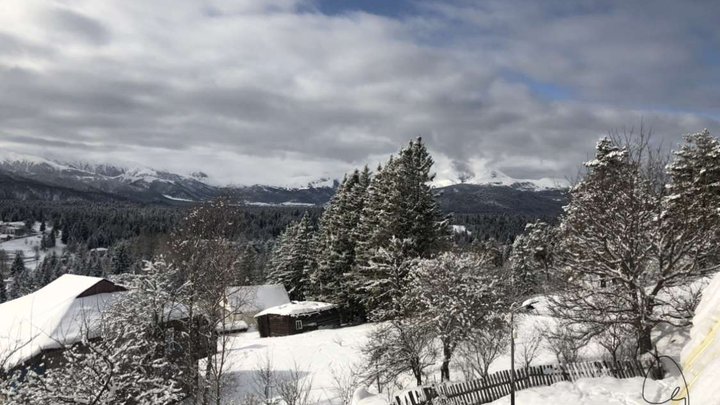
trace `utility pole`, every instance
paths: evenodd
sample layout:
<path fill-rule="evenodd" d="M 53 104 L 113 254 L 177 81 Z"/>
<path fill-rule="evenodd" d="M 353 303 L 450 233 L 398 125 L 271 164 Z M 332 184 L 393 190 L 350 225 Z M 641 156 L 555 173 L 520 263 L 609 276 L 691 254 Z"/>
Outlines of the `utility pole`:
<path fill-rule="evenodd" d="M 510 316 L 510 335 L 511 357 L 511 383 L 510 404 L 515 405 L 515 363 L 514 359 L 515 353 L 514 330 L 514 311 L 511 307 Z"/>
<path fill-rule="evenodd" d="M 528 300 L 519 305 L 517 302 L 512 303 L 509 309 L 510 323 L 510 349 L 511 361 L 510 384 L 510 405 L 515 405 L 515 393 L 516 389 L 515 384 L 516 379 L 515 370 L 515 359 L 514 361 L 515 353 L 514 318 L 515 312 L 528 312 L 534 310 L 533 304 L 537 302 Z"/>

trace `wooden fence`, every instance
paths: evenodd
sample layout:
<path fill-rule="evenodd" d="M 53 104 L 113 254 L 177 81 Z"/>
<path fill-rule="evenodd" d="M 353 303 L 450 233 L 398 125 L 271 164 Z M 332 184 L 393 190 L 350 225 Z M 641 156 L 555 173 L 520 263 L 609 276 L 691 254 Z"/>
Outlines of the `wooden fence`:
<path fill-rule="evenodd" d="M 456 405 L 475 405 L 488 403 L 504 396 L 510 395 L 511 387 L 511 375 L 509 370 L 503 370 L 489 375 L 481 379 L 463 382 L 434 384 L 430 386 L 419 387 L 407 390 L 395 396 L 395 405 L 423 405 L 431 403 L 437 398 L 437 403 Z M 574 381 L 581 378 L 590 378 L 608 376 L 619 378 L 644 377 L 651 363 L 644 363 L 638 360 L 630 360 L 617 362 L 599 361 L 528 367 L 516 369 L 515 386 L 515 391 L 540 386 L 548 386 L 561 381 Z"/>

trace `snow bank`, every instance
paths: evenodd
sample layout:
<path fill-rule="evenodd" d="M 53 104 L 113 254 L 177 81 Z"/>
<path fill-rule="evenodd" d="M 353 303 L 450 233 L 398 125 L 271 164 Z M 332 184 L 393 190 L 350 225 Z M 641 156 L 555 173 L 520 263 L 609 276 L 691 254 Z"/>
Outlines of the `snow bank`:
<path fill-rule="evenodd" d="M 388 401 L 381 395 L 372 393 L 368 391 L 368 389 L 364 387 L 359 387 L 361 388 L 356 389 L 354 393 L 351 401 L 351 405 L 388 405 Z"/>
<path fill-rule="evenodd" d="M 603 378 L 580 379 L 574 382 L 560 382 L 548 387 L 531 388 L 516 392 L 516 403 L 524 405 L 609 405 L 649 404 L 643 398 L 642 390 L 643 378 L 639 377 L 628 379 L 617 379 L 610 377 L 601 377 Z M 657 382 L 650 380 L 647 383 L 646 392 L 656 392 L 663 388 Z M 490 403 L 496 405 L 510 404 L 510 397 L 506 396 Z"/>
<path fill-rule="evenodd" d="M 699 404 L 706 404 L 717 403 L 720 392 L 720 352 L 720 273 L 718 273 L 703 291 L 702 299 L 696 310 L 690 335 L 690 339 L 681 352 L 681 364 L 692 403 Z M 683 398 L 685 393 L 683 390 L 676 398 Z M 679 380 L 677 385 L 684 387 L 683 381 Z"/>
<path fill-rule="evenodd" d="M 91 338 L 97 336 L 102 313 L 118 296 L 114 293 L 102 293 L 80 298 L 76 298 L 103 279 L 99 278 L 66 274 L 34 293 L 0 304 L 0 364 L 5 360 L 4 368 L 9 369 L 30 359 L 44 350 L 62 347 L 79 341 L 86 335 Z"/>
<path fill-rule="evenodd" d="M 269 308 L 256 314 L 255 317 L 270 314 L 286 316 L 293 316 L 316 313 L 334 308 L 337 305 L 328 303 L 311 301 L 291 301 L 293 302 Z"/>

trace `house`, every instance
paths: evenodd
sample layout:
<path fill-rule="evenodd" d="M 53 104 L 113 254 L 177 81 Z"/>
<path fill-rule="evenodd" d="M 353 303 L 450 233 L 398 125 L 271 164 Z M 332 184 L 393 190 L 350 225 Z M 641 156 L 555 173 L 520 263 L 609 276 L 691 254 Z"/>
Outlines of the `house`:
<path fill-rule="evenodd" d="M 256 314 L 255 317 L 260 335 L 262 337 L 286 336 L 320 329 L 340 327 L 340 316 L 335 304 L 310 301 L 293 301 L 289 303 L 269 308 Z"/>
<path fill-rule="evenodd" d="M 65 274 L 44 287 L 28 295 L 0 304 L 0 373 L 15 369 L 34 368 L 40 371 L 45 368 L 58 366 L 62 360 L 62 354 L 65 349 L 81 342 L 100 338 L 101 322 L 107 311 L 128 289 L 103 278 Z M 205 357 L 212 347 L 213 351 L 216 345 L 215 336 L 188 345 L 183 341 L 188 317 L 186 308 L 178 304 L 166 309 L 163 325 L 167 347 L 193 347 L 193 355 L 197 359 Z M 193 322 L 207 322 L 206 317 L 198 316 Z M 182 354 L 170 352 L 170 358 L 178 358 Z"/>
<path fill-rule="evenodd" d="M 25 223 L 20 221 L 16 222 L 4 222 L 0 221 L 0 234 L 4 235 L 5 239 L 9 239 L 15 236 L 23 235 L 25 228 Z"/>
<path fill-rule="evenodd" d="M 254 315 L 263 310 L 290 302 L 289 296 L 283 285 L 279 284 L 274 284 L 270 285 L 259 285 L 227 287 L 225 294 L 225 300 L 224 305 L 227 316 L 225 322 L 221 329 L 226 332 L 245 330 L 248 328 L 248 323 L 254 323 Z"/>
<path fill-rule="evenodd" d="M 103 311 L 111 305 L 117 297 L 117 293 L 123 292 L 127 289 L 102 278 L 66 274 L 40 289 L 23 297 L 0 304 L 0 369 L 10 370 L 18 366 L 38 364 L 45 353 L 49 355 L 44 358 L 57 356 L 62 349 L 81 341 L 85 335 L 91 338 L 99 336 L 99 325 Z"/>

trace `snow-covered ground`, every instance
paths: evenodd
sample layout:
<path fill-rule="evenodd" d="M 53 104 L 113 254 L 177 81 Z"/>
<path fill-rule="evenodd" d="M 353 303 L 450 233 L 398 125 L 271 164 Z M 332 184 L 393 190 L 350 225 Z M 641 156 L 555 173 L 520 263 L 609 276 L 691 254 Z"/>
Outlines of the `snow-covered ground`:
<path fill-rule="evenodd" d="M 540 387 L 523 390 L 516 392 L 516 403 L 524 405 L 633 405 L 649 404 L 643 398 L 643 378 L 639 377 L 627 379 L 617 379 L 610 377 L 583 379 L 572 382 L 561 382 L 548 387 Z M 645 389 L 645 398 L 654 402 L 659 394 L 666 391 L 667 387 L 656 381 L 648 380 Z M 510 397 L 506 396 L 490 403 L 496 405 L 510 404 Z"/>
<path fill-rule="evenodd" d="M 340 404 L 333 374 L 346 378 L 353 369 L 361 370 L 364 365 L 361 350 L 375 324 L 316 331 L 292 336 L 265 338 L 260 338 L 256 331 L 230 335 L 226 386 L 224 393 L 228 403 L 240 403 L 245 395 L 254 393 L 254 376 L 260 364 L 269 358 L 274 371 L 282 378 L 297 366 L 306 381 L 312 381 L 312 398 L 320 404 Z M 517 403 L 525 405 L 554 404 L 584 405 L 597 404 L 642 404 L 642 378 L 620 380 L 611 378 L 580 380 L 574 383 L 560 383 L 550 387 L 543 387 L 525 390 L 519 393 Z M 673 330 L 666 328 L 659 328 L 655 335 L 660 352 L 677 359 L 688 338 L 688 329 Z M 553 320 L 544 314 L 540 302 L 539 313 L 521 316 L 518 320 L 517 345 L 521 346 L 538 334 L 537 330 Z M 556 361 L 552 352 L 546 347 L 541 345 L 532 364 L 548 364 Z M 507 353 L 491 363 L 490 372 L 509 369 L 511 357 Z M 669 390 L 661 384 L 650 381 L 646 389 L 646 396 L 651 399 Z M 438 363 L 429 369 L 430 383 L 439 379 L 440 359 Z M 583 354 L 590 357 L 601 355 L 599 347 L 588 347 Z M 462 374 L 455 363 L 451 368 L 451 374 L 454 380 L 463 380 Z M 414 386 L 414 379 L 409 374 L 400 383 L 406 388 Z M 393 396 L 387 392 L 371 401 L 376 401 L 380 398 L 388 400 Z M 509 398 L 502 398 L 495 403 L 509 403 Z M 374 387 L 362 387 L 373 393 L 377 393 Z M 666 384 L 674 382 L 672 378 Z"/>
<path fill-rule="evenodd" d="M 254 375 L 259 366 L 269 358 L 276 376 L 284 379 L 297 366 L 304 380 L 312 382 L 311 398 L 321 404 L 336 404 L 338 396 L 334 386 L 333 374 L 347 376 L 353 367 L 360 367 L 362 363 L 361 349 L 367 339 L 368 334 L 376 325 L 366 324 L 358 326 L 314 331 L 292 336 L 260 338 L 257 330 L 230 336 L 226 387 L 223 395 L 229 403 L 240 403 L 246 395 L 255 393 Z"/>
<path fill-rule="evenodd" d="M 30 270 L 34 270 L 44 257 L 54 252 L 61 256 L 64 246 L 61 242 L 59 236 L 56 240 L 56 246 L 43 251 L 40 247 L 42 236 L 39 231 L 40 223 L 36 222 L 33 227 L 36 234 L 30 236 L 14 239 L 0 243 L 0 249 L 6 251 L 12 259 L 14 256 L 15 252 L 19 250 L 23 252 L 25 259 L 25 266 Z M 46 230 L 46 233 L 50 232 L 51 228 L 49 225 Z M 35 250 L 37 248 L 38 252 L 37 261 Z"/>

